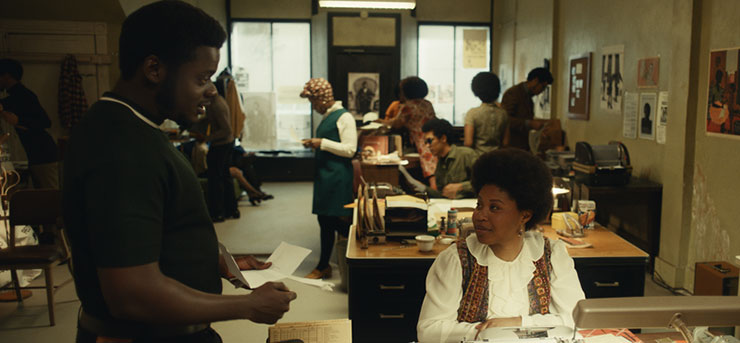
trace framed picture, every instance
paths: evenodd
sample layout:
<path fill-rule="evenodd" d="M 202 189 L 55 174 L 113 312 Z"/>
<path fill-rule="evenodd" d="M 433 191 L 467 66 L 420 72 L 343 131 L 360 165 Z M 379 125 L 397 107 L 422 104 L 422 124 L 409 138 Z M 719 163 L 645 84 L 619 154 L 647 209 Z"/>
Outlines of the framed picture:
<path fill-rule="evenodd" d="M 602 48 L 601 83 L 600 109 L 610 113 L 620 113 L 623 99 L 624 88 L 623 83 L 624 47 L 622 44 L 617 46 L 611 46 Z"/>
<path fill-rule="evenodd" d="M 657 88 L 659 80 L 660 60 L 659 56 L 650 58 L 640 59 L 638 62 L 638 71 L 637 82 L 638 88 Z"/>
<path fill-rule="evenodd" d="M 740 89 L 738 89 L 738 67 L 740 64 L 740 48 L 714 50 L 710 52 L 709 67 L 706 125 L 706 134 L 719 136 L 723 137 L 740 138 Z"/>
<path fill-rule="evenodd" d="M 584 55 L 570 58 L 570 67 L 569 71 L 570 83 L 568 99 L 568 119 L 589 120 L 590 82 L 591 58 L 591 52 Z"/>
<path fill-rule="evenodd" d="M 354 115 L 356 119 L 362 119 L 363 115 L 369 112 L 378 112 L 380 94 L 379 90 L 380 80 L 380 73 L 348 73 L 348 105 L 347 109 Z"/>

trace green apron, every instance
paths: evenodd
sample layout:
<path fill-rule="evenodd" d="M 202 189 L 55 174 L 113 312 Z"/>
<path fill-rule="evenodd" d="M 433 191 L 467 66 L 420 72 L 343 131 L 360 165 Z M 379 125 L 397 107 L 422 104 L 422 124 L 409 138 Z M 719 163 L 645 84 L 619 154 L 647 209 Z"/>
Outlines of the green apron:
<path fill-rule="evenodd" d="M 353 202 L 353 172 L 351 158 L 341 157 L 317 148 L 315 158 L 315 175 L 312 213 L 317 215 L 334 216 L 350 216 L 352 213 L 351 209 L 345 209 L 344 205 Z M 322 120 L 317 129 L 316 137 L 328 139 L 333 141 L 340 142 L 339 132 L 336 124 L 341 115 L 347 111 L 342 108 L 329 114 Z"/>

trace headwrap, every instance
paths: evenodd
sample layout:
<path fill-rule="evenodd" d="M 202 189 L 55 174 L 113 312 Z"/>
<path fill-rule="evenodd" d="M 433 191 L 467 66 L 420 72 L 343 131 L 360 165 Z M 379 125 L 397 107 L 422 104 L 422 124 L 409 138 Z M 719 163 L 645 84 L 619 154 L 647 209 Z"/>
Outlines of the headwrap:
<path fill-rule="evenodd" d="M 300 93 L 300 97 L 305 98 L 309 98 L 309 100 L 316 100 L 325 103 L 329 102 L 334 100 L 332 88 L 331 84 L 327 80 L 323 78 L 312 78 L 305 84 L 302 92 Z"/>

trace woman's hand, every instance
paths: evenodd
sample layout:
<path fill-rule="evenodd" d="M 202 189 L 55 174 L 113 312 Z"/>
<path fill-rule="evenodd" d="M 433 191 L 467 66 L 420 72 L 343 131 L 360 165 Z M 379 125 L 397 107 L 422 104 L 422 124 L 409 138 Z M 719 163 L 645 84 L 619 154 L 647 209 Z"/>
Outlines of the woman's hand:
<path fill-rule="evenodd" d="M 318 149 L 320 148 L 321 144 L 321 138 L 312 138 L 310 139 L 304 139 L 302 142 L 303 146 L 307 148 Z"/>
<path fill-rule="evenodd" d="M 521 326 L 522 319 L 520 315 L 519 317 L 497 318 L 492 318 L 478 324 L 475 327 L 478 331 L 476 335 L 476 340 L 479 334 L 484 330 L 491 327 L 517 327 Z"/>

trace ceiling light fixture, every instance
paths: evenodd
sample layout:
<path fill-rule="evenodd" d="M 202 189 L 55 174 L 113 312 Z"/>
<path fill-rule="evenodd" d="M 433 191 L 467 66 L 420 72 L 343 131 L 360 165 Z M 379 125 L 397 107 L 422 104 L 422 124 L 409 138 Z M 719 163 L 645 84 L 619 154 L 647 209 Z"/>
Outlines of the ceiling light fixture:
<path fill-rule="evenodd" d="M 416 4 L 416 0 L 387 0 L 383 1 L 367 0 L 345 0 L 341 1 L 337 0 L 319 0 L 319 6 L 323 8 L 351 8 L 374 9 L 394 9 L 411 10 L 415 8 Z"/>

